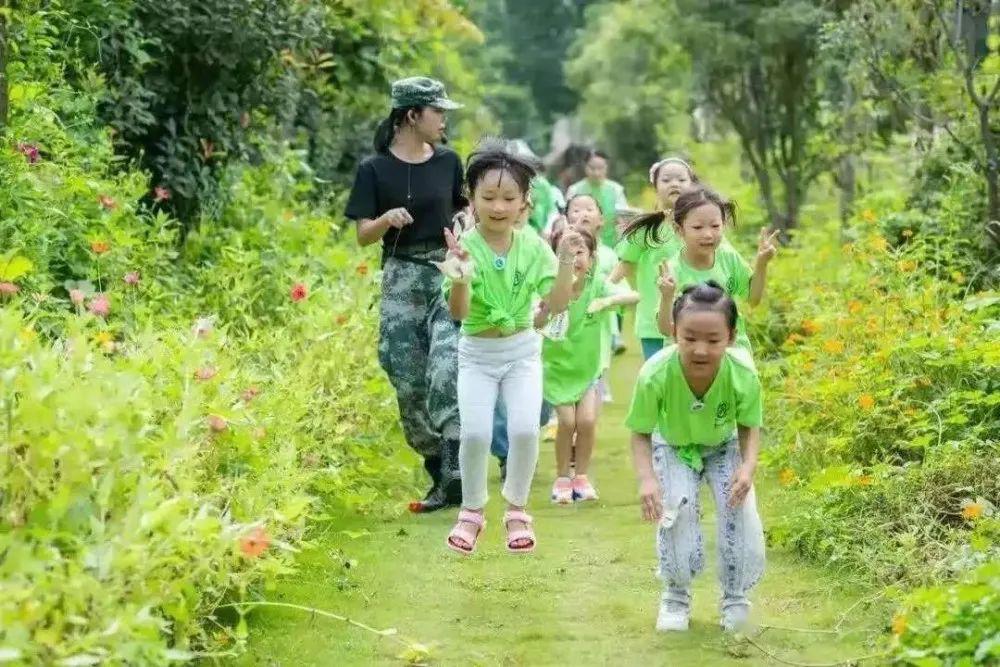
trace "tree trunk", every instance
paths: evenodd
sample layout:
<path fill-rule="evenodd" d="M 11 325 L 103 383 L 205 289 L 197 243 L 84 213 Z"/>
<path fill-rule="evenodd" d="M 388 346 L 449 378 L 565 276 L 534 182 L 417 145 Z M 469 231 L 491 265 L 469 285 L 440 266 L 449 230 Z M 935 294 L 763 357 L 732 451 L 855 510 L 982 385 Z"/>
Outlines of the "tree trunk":
<path fill-rule="evenodd" d="M 0 135 L 6 130 L 9 102 L 9 90 L 8 79 L 6 74 L 7 68 L 7 23 L 4 15 L 0 13 Z M 6 8 L 7 4 L 6 0 L 0 0 L 0 9 Z"/>
<path fill-rule="evenodd" d="M 839 214 L 841 226 L 841 236 L 847 227 L 849 220 L 854 212 L 854 204 L 856 193 L 857 179 L 854 155 L 846 154 L 840 158 L 837 172 L 835 176 L 839 191 Z"/>
<path fill-rule="evenodd" d="M 987 186 L 988 200 L 985 241 L 987 247 L 996 250 L 1000 250 L 1000 237 L 997 233 L 997 227 L 1000 222 L 1000 167 L 996 137 L 991 127 L 990 116 L 991 106 L 987 100 L 979 108 L 980 131 L 985 153 L 985 175 Z"/>

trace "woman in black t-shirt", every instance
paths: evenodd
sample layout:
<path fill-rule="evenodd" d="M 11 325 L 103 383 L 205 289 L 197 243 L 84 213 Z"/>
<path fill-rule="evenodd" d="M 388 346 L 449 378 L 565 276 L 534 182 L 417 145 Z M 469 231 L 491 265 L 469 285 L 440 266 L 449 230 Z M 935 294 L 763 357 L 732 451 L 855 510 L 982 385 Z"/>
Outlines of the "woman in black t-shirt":
<path fill-rule="evenodd" d="M 413 77 L 393 83 L 391 115 L 379 126 L 375 140 L 376 154 L 360 163 L 345 215 L 357 221 L 358 244 L 365 246 L 381 240 L 383 270 L 378 353 L 380 363 L 395 389 L 404 435 L 409 445 L 424 457 L 424 466 L 434 482 L 424 499 L 410 504 L 411 511 L 432 511 L 461 502 L 461 487 L 458 467 L 459 425 L 456 388 L 458 332 L 442 296 L 440 271 L 430 262 L 444 260 L 444 229 L 451 226 L 454 216 L 465 207 L 461 160 L 455 152 L 436 144 L 445 141 L 445 111 L 461 106 L 449 100 L 441 83 L 425 77 Z"/>

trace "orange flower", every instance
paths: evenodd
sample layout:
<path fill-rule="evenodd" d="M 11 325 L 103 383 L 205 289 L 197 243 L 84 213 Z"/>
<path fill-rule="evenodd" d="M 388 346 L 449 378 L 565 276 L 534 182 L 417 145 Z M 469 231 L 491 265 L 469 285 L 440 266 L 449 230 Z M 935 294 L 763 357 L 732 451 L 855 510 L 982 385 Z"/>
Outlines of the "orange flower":
<path fill-rule="evenodd" d="M 779 483 L 783 486 L 789 486 L 797 480 L 797 476 L 793 469 L 788 468 L 784 468 L 778 472 Z"/>
<path fill-rule="evenodd" d="M 802 341 L 804 338 L 800 333 L 793 332 L 786 338 L 785 343 L 787 345 L 792 345 Z"/>
<path fill-rule="evenodd" d="M 802 322 L 801 328 L 807 335 L 811 335 L 817 333 L 821 328 L 819 324 L 815 321 L 810 319 Z"/>
<path fill-rule="evenodd" d="M 111 197 L 103 194 L 99 196 L 98 200 L 101 206 L 106 210 L 112 210 L 116 208 L 117 204 L 115 200 Z"/>
<path fill-rule="evenodd" d="M 858 403 L 861 408 L 865 410 L 870 410 L 874 408 L 875 404 L 875 400 L 873 396 L 869 394 L 863 394 L 858 398 Z"/>
<path fill-rule="evenodd" d="M 904 633 L 907 627 L 907 616 L 902 613 L 898 613 L 893 616 L 891 624 L 892 634 L 898 637 Z"/>
<path fill-rule="evenodd" d="M 257 558 L 267 549 L 270 543 L 270 539 L 266 532 L 262 527 L 258 527 L 240 539 L 240 549 L 244 555 L 250 558 Z"/>
<path fill-rule="evenodd" d="M 347 323 L 349 319 L 347 315 L 345 314 L 340 314 L 342 315 L 338 315 L 335 321 L 337 325 L 343 325 Z"/>
<path fill-rule="evenodd" d="M 99 255 L 107 252 L 110 250 L 110 246 L 107 242 L 103 241 L 92 241 L 90 245 L 92 252 Z"/>
<path fill-rule="evenodd" d="M 971 501 L 967 501 L 963 504 L 962 513 L 961 511 L 962 518 L 968 521 L 972 521 L 982 517 L 985 509 L 983 503 Z"/>
<path fill-rule="evenodd" d="M 868 486 L 873 484 L 873 478 L 869 475 L 862 475 L 857 478 L 856 483 L 860 486 Z"/>
<path fill-rule="evenodd" d="M 861 216 L 864 221 L 870 223 L 874 223 L 877 219 L 876 215 L 874 211 L 870 209 L 866 209 L 862 212 Z"/>
<path fill-rule="evenodd" d="M 362 277 L 367 275 L 369 269 L 368 268 L 367 264 L 363 263 L 356 266 L 356 271 L 357 275 Z"/>
<path fill-rule="evenodd" d="M 848 310 L 850 314 L 855 314 L 863 309 L 863 304 L 859 301 L 855 300 L 851 300 L 848 304 Z"/>
<path fill-rule="evenodd" d="M 826 341 L 823 346 L 825 351 L 831 354 L 839 354 L 843 352 L 845 348 L 843 343 L 838 340 L 832 339 Z"/>

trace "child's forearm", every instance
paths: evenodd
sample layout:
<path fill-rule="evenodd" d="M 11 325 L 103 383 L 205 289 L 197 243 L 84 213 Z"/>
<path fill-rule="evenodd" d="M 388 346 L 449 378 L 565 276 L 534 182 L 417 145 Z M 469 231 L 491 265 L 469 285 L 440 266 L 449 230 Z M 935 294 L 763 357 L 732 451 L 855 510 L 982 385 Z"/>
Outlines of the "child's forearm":
<path fill-rule="evenodd" d="M 633 464 L 637 477 L 640 481 L 653 479 L 655 475 L 652 464 L 652 443 L 651 434 L 633 433 L 631 439 L 633 458 Z"/>
<path fill-rule="evenodd" d="M 661 294 L 659 308 L 657 315 L 657 323 L 660 334 L 670 339 L 673 334 L 673 322 L 672 318 L 673 300 L 672 295 L 667 295 Z"/>
<path fill-rule="evenodd" d="M 638 303 L 640 296 L 637 292 L 629 291 L 595 300 L 593 303 L 597 306 L 591 312 L 602 311 L 611 308 L 621 306 L 632 305 Z"/>
<path fill-rule="evenodd" d="M 468 284 L 460 283 L 453 283 L 449 293 L 448 304 L 450 313 L 453 320 L 458 321 L 464 320 L 467 316 L 470 308 L 471 293 Z"/>
<path fill-rule="evenodd" d="M 547 301 L 550 313 L 558 313 L 563 311 L 567 307 L 572 296 L 574 274 L 573 263 L 572 261 L 564 263 L 561 259 L 559 265 L 559 270 L 552 288 L 549 293 Z"/>
<path fill-rule="evenodd" d="M 750 427 L 738 426 L 738 433 L 741 455 L 744 466 L 749 466 L 751 470 L 755 470 L 757 466 L 760 446 L 760 427 Z"/>
<path fill-rule="evenodd" d="M 748 301 L 751 306 L 756 306 L 762 301 L 766 287 L 767 277 L 767 262 L 756 262 L 754 273 L 751 278 L 749 298 Z"/>
<path fill-rule="evenodd" d="M 635 263 L 624 261 L 619 261 L 609 276 L 608 280 L 612 283 L 617 283 L 623 278 L 627 280 L 629 284 L 634 284 L 635 281 L 636 267 Z"/>

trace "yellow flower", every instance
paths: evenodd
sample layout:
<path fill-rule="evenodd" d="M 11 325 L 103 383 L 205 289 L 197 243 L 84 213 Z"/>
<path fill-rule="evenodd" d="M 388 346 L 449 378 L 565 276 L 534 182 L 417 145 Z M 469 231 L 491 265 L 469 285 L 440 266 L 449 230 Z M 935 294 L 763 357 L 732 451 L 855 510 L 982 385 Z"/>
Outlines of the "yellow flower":
<path fill-rule="evenodd" d="M 861 408 L 865 410 L 870 410 L 874 408 L 875 404 L 875 400 L 873 396 L 869 394 L 863 394 L 858 398 L 858 403 Z"/>
<path fill-rule="evenodd" d="M 823 346 L 825 351 L 831 354 L 841 354 L 844 350 L 844 344 L 838 340 L 832 339 L 826 341 Z"/>
<path fill-rule="evenodd" d="M 873 478 L 869 475 L 860 475 L 856 481 L 857 485 L 862 486 L 870 486 L 873 482 Z"/>
<path fill-rule="evenodd" d="M 105 331 L 101 331 L 95 335 L 94 340 L 97 344 L 104 346 L 109 342 L 113 342 L 114 338 L 110 332 Z"/>
<path fill-rule="evenodd" d="M 906 238 L 908 238 L 912 237 L 914 233 L 912 230 L 908 229 L 904 229 L 902 232 L 902 236 Z"/>
<path fill-rule="evenodd" d="M 794 483 L 797 479 L 796 473 L 792 469 L 788 468 L 783 468 L 785 469 L 780 470 L 778 475 L 779 483 L 783 486 L 789 486 Z"/>
<path fill-rule="evenodd" d="M 863 304 L 859 301 L 855 300 L 851 300 L 848 304 L 848 310 L 850 314 L 855 314 L 863 309 Z"/>
<path fill-rule="evenodd" d="M 955 271 L 950 275 L 953 281 L 959 284 L 963 284 L 965 281 L 965 277 L 963 273 L 959 271 Z"/>
<path fill-rule="evenodd" d="M 900 260 L 897 264 L 897 266 L 901 272 L 907 273 L 915 270 L 918 264 L 913 260 Z"/>
<path fill-rule="evenodd" d="M 966 501 L 963 505 L 961 514 L 963 519 L 970 521 L 972 521 L 982 517 L 985 509 L 983 503 L 971 501 Z"/>
<path fill-rule="evenodd" d="M 881 251 L 887 250 L 888 246 L 888 242 L 883 236 L 877 236 L 872 239 L 871 244 L 874 249 Z"/>
<path fill-rule="evenodd" d="M 861 216 L 863 220 L 869 223 L 874 223 L 877 219 L 876 215 L 874 211 L 870 209 L 866 209 L 862 212 Z"/>
<path fill-rule="evenodd" d="M 37 332 L 30 326 L 25 326 L 20 330 L 19 337 L 25 342 L 30 342 L 34 341 L 37 337 Z"/>
<path fill-rule="evenodd" d="M 820 325 L 816 321 L 812 320 L 806 320 L 802 322 L 801 328 L 806 334 L 811 335 L 816 333 L 821 329 Z"/>
<path fill-rule="evenodd" d="M 907 627 L 907 616 L 902 613 L 898 613 L 893 616 L 891 626 L 893 635 L 900 636 L 904 633 Z"/>

